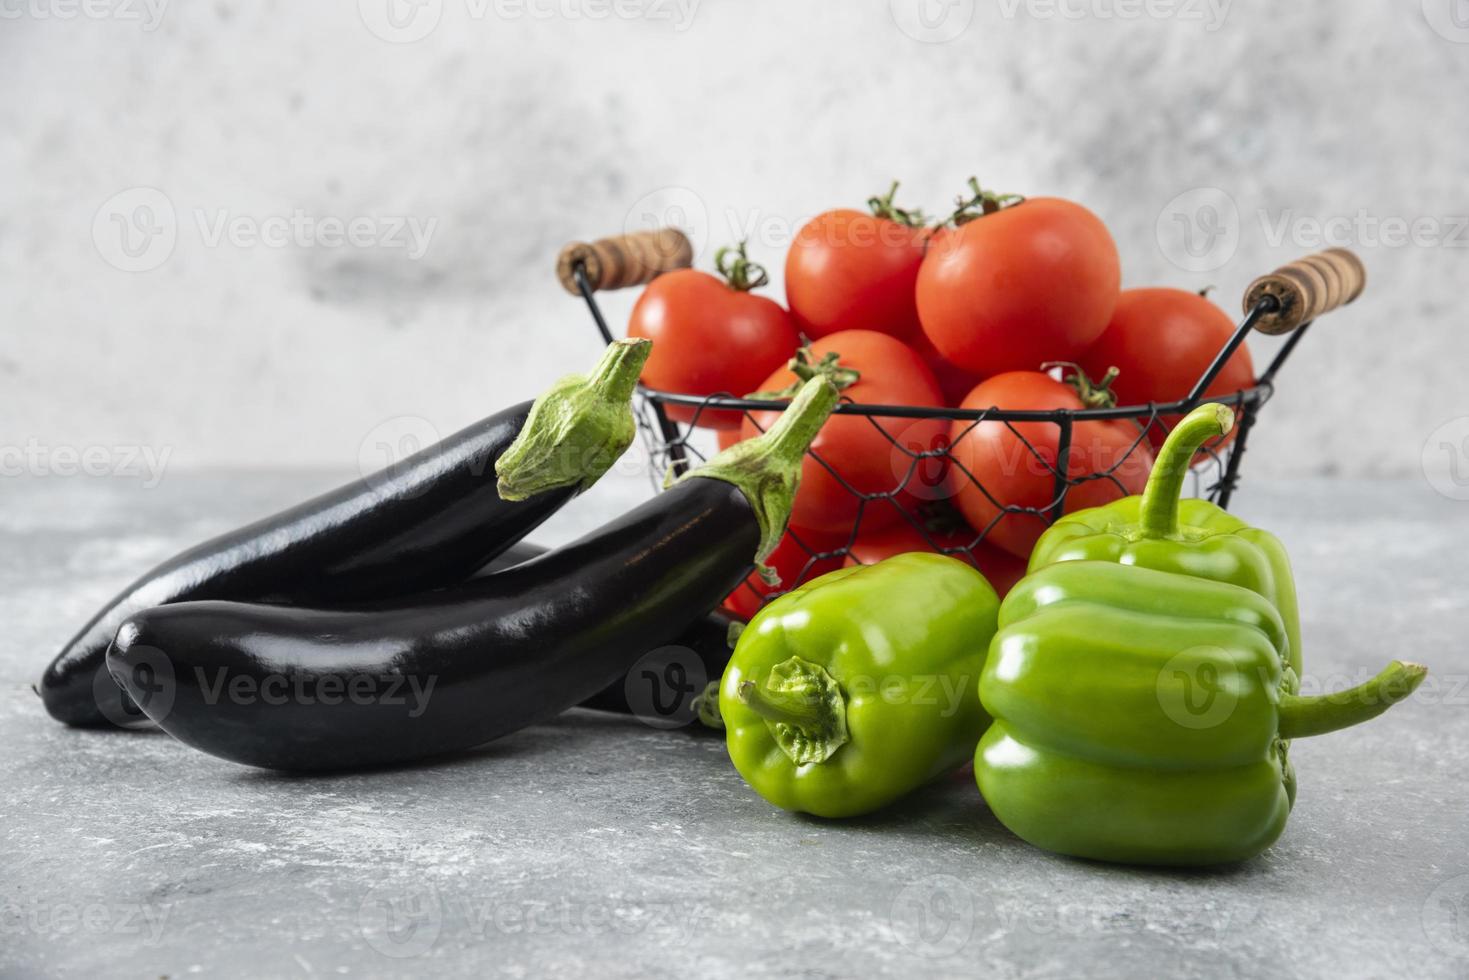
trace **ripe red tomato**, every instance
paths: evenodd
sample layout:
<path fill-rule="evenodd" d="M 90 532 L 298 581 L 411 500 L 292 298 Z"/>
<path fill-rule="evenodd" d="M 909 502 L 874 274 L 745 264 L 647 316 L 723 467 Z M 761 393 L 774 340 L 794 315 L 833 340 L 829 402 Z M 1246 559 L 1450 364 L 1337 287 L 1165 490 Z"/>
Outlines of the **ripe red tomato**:
<path fill-rule="evenodd" d="M 913 494 L 935 496 L 942 492 L 942 469 L 935 478 L 933 462 L 915 464 L 912 454 L 942 447 L 948 424 L 942 419 L 913 420 L 836 414 L 827 421 L 810 449 L 822 462 L 808 456 L 803 466 L 802 481 L 789 523 L 796 528 L 833 533 L 849 532 L 860 513 L 863 527 L 880 526 L 901 518 L 893 503 L 878 498 L 864 506 L 853 490 L 863 494 L 888 494 L 908 480 Z M 810 345 L 813 361 L 835 351 L 842 367 L 858 370 L 860 378 L 842 391 L 844 398 L 860 403 L 933 407 L 943 406 L 942 395 L 932 372 L 915 351 L 894 337 L 870 331 L 851 330 L 833 333 Z M 777 418 L 774 412 L 755 412 L 742 431 L 747 439 L 769 428 Z M 798 380 L 788 368 L 781 368 L 758 386 L 763 390 L 780 390 Z"/>
<path fill-rule="evenodd" d="M 1222 309 L 1199 294 L 1173 288 L 1145 288 L 1122 291 L 1113 318 L 1101 336 L 1079 361 L 1088 374 L 1097 378 L 1114 366 L 1120 370 L 1111 387 L 1121 405 L 1176 401 L 1185 397 L 1234 332 L 1236 326 Z M 1241 345 L 1204 393 L 1209 396 L 1226 395 L 1251 386 L 1256 378 L 1249 350 Z M 1166 431 L 1156 425 L 1149 428 L 1149 437 L 1156 448 L 1166 437 Z M 1175 414 L 1159 417 L 1169 430 L 1181 417 Z M 1220 445 L 1234 436 L 1232 431 Z"/>
<path fill-rule="evenodd" d="M 776 571 L 782 581 L 777 585 L 769 585 L 759 574 L 754 572 L 724 600 L 723 608 L 746 619 L 752 617 L 769 597 L 789 591 L 820 576 L 843 567 L 843 557 L 839 554 L 830 558 L 816 558 L 815 555 L 837 552 L 847 543 L 845 535 L 824 535 L 820 533 L 793 529 L 787 531 L 765 563 Z"/>
<path fill-rule="evenodd" d="M 946 405 L 957 406 L 981 379 L 973 374 L 952 364 L 938 352 L 926 335 L 920 332 L 910 344 L 920 355 L 933 372 L 939 383 Z"/>
<path fill-rule="evenodd" d="M 951 553 L 951 557 L 967 561 L 983 574 L 1002 599 L 1026 572 L 1026 562 L 1000 549 L 984 543 L 974 544 L 977 534 L 967 527 L 957 531 L 928 531 L 926 536 L 905 519 L 886 527 L 860 533 L 846 561 L 846 565 L 873 564 L 896 555 L 912 552 Z M 950 549 L 970 549 L 956 551 Z"/>
<path fill-rule="evenodd" d="M 720 451 L 727 449 L 744 439 L 742 428 L 718 429 L 716 437 L 717 446 Z"/>
<path fill-rule="evenodd" d="M 787 303 L 799 330 L 813 340 L 841 330 L 869 330 L 889 334 L 909 342 L 919 333 L 914 287 L 923 261 L 926 230 L 848 208 L 824 212 L 800 228 L 787 254 L 785 276 Z"/>
<path fill-rule="evenodd" d="M 1059 426 L 1050 422 L 957 421 L 952 422 L 950 483 L 958 506 L 972 527 L 986 532 L 985 541 L 1026 559 L 1048 522 L 1036 514 L 1005 512 L 1004 507 L 1048 508 L 1054 499 L 1054 469 L 1059 469 Z M 1066 495 L 1065 512 L 1093 507 L 1143 490 L 1154 457 L 1137 425 L 1129 421 L 1087 421 L 1075 423 L 1064 469 L 1069 479 L 1111 473 L 1073 486 Z M 1010 410 L 1082 409 L 1083 403 L 1073 388 L 1037 371 L 1004 372 L 977 385 L 961 407 L 976 410 L 997 407 Z"/>
<path fill-rule="evenodd" d="M 739 288 L 705 272 L 685 269 L 662 274 L 647 286 L 632 310 L 628 335 L 653 340 L 654 346 L 642 373 L 642 382 L 653 389 L 703 396 L 726 391 L 738 398 L 758 389 L 766 377 L 795 353 L 800 341 L 788 313 L 775 301 Z M 718 429 L 738 428 L 743 417 L 736 411 L 699 412 L 698 425 Z M 678 421 L 691 422 L 698 411 L 692 407 L 667 405 L 668 415 Z"/>
<path fill-rule="evenodd" d="M 1120 263 L 1115 245 L 1102 221 L 1081 205 L 1055 198 L 1031 198 L 935 235 L 918 275 L 915 300 L 923 330 L 940 353 L 954 365 L 982 378 L 1009 370 L 1033 370 L 1048 361 L 1073 361 L 1106 329 L 1120 290 Z"/>

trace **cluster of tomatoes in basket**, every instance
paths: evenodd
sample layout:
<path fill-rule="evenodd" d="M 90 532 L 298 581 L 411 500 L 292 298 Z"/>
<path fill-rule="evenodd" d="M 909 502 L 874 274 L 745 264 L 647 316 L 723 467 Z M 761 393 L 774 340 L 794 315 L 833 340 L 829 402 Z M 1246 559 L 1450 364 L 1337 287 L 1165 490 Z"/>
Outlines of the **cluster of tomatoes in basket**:
<path fill-rule="evenodd" d="M 894 192 L 869 200 L 869 210 L 837 209 L 818 214 L 798 231 L 785 258 L 786 306 L 756 292 L 768 278 L 739 245 L 716 253 L 716 274 L 687 269 L 661 275 L 648 286 L 632 311 L 629 333 L 656 342 L 642 379 L 649 388 L 693 395 L 783 399 L 812 374 L 827 373 L 852 403 L 933 409 L 917 418 L 846 414 L 831 417 L 811 449 L 786 538 L 769 561 L 783 581 L 775 588 L 754 577 L 726 603 L 737 612 L 752 613 L 766 595 L 849 563 L 871 563 L 904 551 L 942 550 L 973 561 L 1002 595 L 1019 576 L 1055 498 L 1058 471 L 1071 483 L 1063 505 L 1068 512 L 1140 492 L 1171 418 L 1146 426 L 1133 419 L 1078 420 L 1062 460 L 1061 428 L 1051 422 L 960 419 L 944 410 L 1055 410 L 1174 401 L 1185 397 L 1235 330 L 1229 315 L 1201 294 L 1166 287 L 1122 290 L 1118 250 L 1104 223 L 1072 200 L 994 195 L 972 181 L 951 215 L 937 222 L 894 204 Z M 723 447 L 768 429 L 776 413 L 666 405 L 673 419 L 716 430 Z M 1250 353 L 1242 346 L 1206 390 L 1209 396 L 1233 392 L 1254 383 Z"/>

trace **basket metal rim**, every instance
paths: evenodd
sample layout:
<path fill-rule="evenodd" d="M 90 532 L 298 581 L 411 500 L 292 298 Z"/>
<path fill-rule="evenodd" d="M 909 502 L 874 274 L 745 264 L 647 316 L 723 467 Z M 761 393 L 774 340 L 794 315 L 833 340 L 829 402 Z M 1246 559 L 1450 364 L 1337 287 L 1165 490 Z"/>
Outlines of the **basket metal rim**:
<path fill-rule="evenodd" d="M 1273 395 L 1274 385 L 1270 382 L 1262 382 L 1228 394 L 1191 399 L 1100 408 L 1038 410 L 1003 409 L 998 406 L 982 409 L 970 409 L 852 402 L 844 400 L 834 409 L 834 414 L 876 417 L 922 419 L 940 419 L 954 421 L 1050 422 L 1134 419 L 1153 419 L 1161 415 L 1185 414 L 1200 404 L 1213 403 L 1242 407 L 1259 408 Z M 736 397 L 728 393 L 698 395 L 670 392 L 639 385 L 638 391 L 651 402 L 712 410 L 749 412 L 782 411 L 790 404 L 786 401 L 758 400 Z"/>

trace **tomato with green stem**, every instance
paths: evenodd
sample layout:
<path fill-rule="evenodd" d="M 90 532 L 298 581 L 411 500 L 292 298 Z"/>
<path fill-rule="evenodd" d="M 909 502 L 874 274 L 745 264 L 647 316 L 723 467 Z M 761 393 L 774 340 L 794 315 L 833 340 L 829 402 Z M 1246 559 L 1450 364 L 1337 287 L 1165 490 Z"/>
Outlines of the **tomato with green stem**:
<path fill-rule="evenodd" d="M 1203 294 L 1172 288 L 1141 288 L 1122 291 L 1108 327 L 1078 361 L 1084 370 L 1096 377 L 1112 366 L 1121 371 L 1111 387 L 1120 404 L 1167 403 L 1184 399 L 1237 329 L 1230 317 Z M 1252 386 L 1256 378 L 1249 350 L 1242 344 L 1203 393 L 1205 397 L 1223 396 Z M 1161 425 L 1150 426 L 1148 435 L 1155 449 L 1161 446 L 1168 433 L 1183 416 L 1175 414 L 1160 416 Z M 1225 447 L 1237 431 L 1232 430 L 1209 448 Z"/>
<path fill-rule="evenodd" d="M 853 209 L 834 209 L 818 215 L 800 229 L 788 250 L 785 269 L 786 301 L 799 330 L 811 340 L 844 330 L 871 330 L 911 341 L 920 333 L 914 292 L 928 231 L 923 213 L 898 208 L 893 201 L 898 185 L 895 180 L 886 196 L 869 198 L 869 213 Z"/>
<path fill-rule="evenodd" d="M 1143 491 L 1154 457 L 1139 426 L 1131 420 L 1087 420 L 1074 422 L 1067 457 L 1061 460 L 1060 426 L 1050 421 L 1010 422 L 988 419 L 975 422 L 955 419 L 950 430 L 950 486 L 957 506 L 972 526 L 985 534 L 985 540 L 1019 558 L 1026 558 L 1048 523 L 1048 512 L 1056 500 L 1055 478 L 1058 470 L 1074 483 L 1066 493 L 1064 513 L 1092 507 Z M 1076 410 L 1113 404 L 1106 377 L 1097 385 L 1077 370 L 1067 384 L 1037 370 L 1002 373 L 977 385 L 960 407 L 969 410 Z"/>
<path fill-rule="evenodd" d="M 902 518 L 897 503 L 907 499 L 902 488 L 916 479 L 930 479 L 931 459 L 922 455 L 943 448 L 948 424 L 944 419 L 920 419 L 842 414 L 832 416 L 824 425 L 804 463 L 801 484 L 789 523 L 799 529 L 831 533 L 849 532 L 860 518 L 863 527 L 884 526 Z M 824 373 L 833 379 L 845 400 L 857 403 L 942 408 L 944 399 L 932 372 L 915 350 L 892 336 L 871 331 L 850 330 L 834 333 L 812 343 L 791 364 L 767 377 L 758 397 L 784 397 L 805 378 Z M 774 424 L 778 412 L 756 411 L 745 422 L 743 432 L 748 439 Z"/>
<path fill-rule="evenodd" d="M 987 192 L 972 180 L 973 199 L 962 201 L 946 228 L 932 238 L 914 290 L 922 331 L 945 360 L 981 378 L 1012 370 L 1033 370 L 1044 361 L 1076 360 L 1109 324 L 1120 290 L 1120 262 L 1115 244 L 1101 219 L 1081 205 L 1059 198 L 1030 198 L 1018 202 Z"/>
<path fill-rule="evenodd" d="M 719 276 L 685 268 L 660 275 L 647 286 L 632 309 L 628 335 L 653 340 L 653 350 L 642 372 L 642 382 L 652 389 L 703 396 L 723 393 L 738 396 L 755 388 L 794 353 L 800 343 L 796 329 L 787 311 L 774 301 L 751 291 L 769 282 L 766 271 L 747 257 L 745 242 L 734 248 L 721 248 L 714 257 Z M 738 429 L 742 419 L 740 412 L 666 404 L 669 418 L 713 429 Z"/>

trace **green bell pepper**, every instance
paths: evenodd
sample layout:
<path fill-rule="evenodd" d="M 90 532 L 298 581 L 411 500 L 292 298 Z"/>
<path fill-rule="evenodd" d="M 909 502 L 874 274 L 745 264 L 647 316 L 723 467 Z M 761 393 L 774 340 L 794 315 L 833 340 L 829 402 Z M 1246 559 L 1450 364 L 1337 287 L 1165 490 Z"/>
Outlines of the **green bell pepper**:
<path fill-rule="evenodd" d="M 1225 405 L 1207 404 L 1194 409 L 1175 427 L 1161 448 L 1143 494 L 1062 517 L 1039 538 L 1027 567 L 1032 572 L 1052 563 L 1074 560 L 1101 560 L 1145 567 L 1243 586 L 1271 601 L 1281 613 L 1288 638 L 1288 662 L 1298 676 L 1301 669 L 1301 639 L 1296 595 L 1289 560 L 1282 543 L 1270 533 L 1251 527 L 1208 500 L 1180 498 L 1183 482 L 1200 447 L 1209 440 L 1223 437 L 1233 427 L 1234 413 Z"/>
<path fill-rule="evenodd" d="M 1181 529 L 1178 524 L 1178 485 L 1201 439 L 1227 432 L 1233 419 L 1226 408 L 1208 405 L 1191 413 L 1169 438 L 1143 496 L 1070 516 L 1044 535 L 1031 571 L 1007 596 L 980 683 L 981 704 L 995 719 L 975 752 L 975 778 L 992 811 L 1013 832 L 1036 846 L 1069 855 L 1127 863 L 1196 866 L 1244 860 L 1266 850 L 1282 832 L 1295 797 L 1295 776 L 1288 757 L 1289 739 L 1321 734 L 1366 721 L 1411 694 L 1427 673 L 1423 666 L 1395 661 L 1370 681 L 1338 694 L 1310 697 L 1298 695 L 1296 610 L 1284 553 L 1270 536 L 1225 522 L 1223 512 L 1207 504 Z"/>
<path fill-rule="evenodd" d="M 986 579 L 969 564 L 938 554 L 909 553 L 876 564 L 834 571 L 769 603 L 743 630 L 722 681 L 719 702 L 731 758 L 741 775 L 762 797 L 781 808 L 828 817 L 845 817 L 870 812 L 894 801 L 935 777 L 965 763 L 989 721 L 979 703 L 978 680 L 996 624 L 999 601 Z"/>

